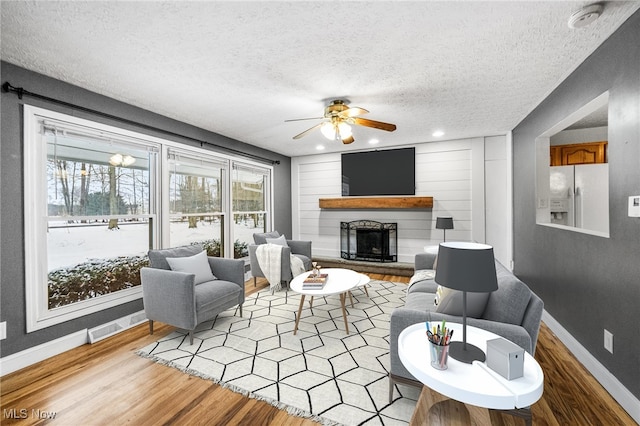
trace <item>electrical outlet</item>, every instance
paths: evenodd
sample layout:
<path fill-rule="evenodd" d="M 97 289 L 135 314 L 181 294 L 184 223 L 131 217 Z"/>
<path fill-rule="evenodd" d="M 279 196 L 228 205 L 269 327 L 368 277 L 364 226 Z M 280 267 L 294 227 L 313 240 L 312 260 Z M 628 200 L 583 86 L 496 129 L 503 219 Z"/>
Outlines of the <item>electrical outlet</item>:
<path fill-rule="evenodd" d="M 0 340 L 6 339 L 6 321 L 0 323 Z"/>
<path fill-rule="evenodd" d="M 605 328 L 604 331 L 604 346 L 606 350 L 613 354 L 613 334 L 607 330 Z"/>

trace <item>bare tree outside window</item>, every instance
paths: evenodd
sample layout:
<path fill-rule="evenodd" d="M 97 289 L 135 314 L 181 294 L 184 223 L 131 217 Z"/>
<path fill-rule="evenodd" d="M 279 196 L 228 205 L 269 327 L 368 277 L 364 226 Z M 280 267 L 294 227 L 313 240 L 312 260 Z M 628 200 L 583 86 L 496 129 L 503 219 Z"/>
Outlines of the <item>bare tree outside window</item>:
<path fill-rule="evenodd" d="M 170 245 L 175 246 L 189 244 L 202 244 L 207 251 L 209 256 L 224 256 L 222 193 L 222 181 L 226 166 L 222 161 L 204 156 L 195 156 L 179 151 L 172 151 L 170 158 L 170 182 L 169 186 L 170 218 Z"/>
<path fill-rule="evenodd" d="M 128 144 L 120 146 L 116 141 L 106 141 L 86 135 L 54 130 L 45 132 L 48 149 L 47 171 L 48 175 L 48 221 L 47 250 L 49 285 L 49 308 L 62 306 L 140 285 L 138 270 L 148 262 L 145 255 L 149 247 L 149 221 L 144 215 L 149 213 L 149 154 L 144 147 L 138 150 Z M 127 161 L 114 163 L 116 157 Z"/>

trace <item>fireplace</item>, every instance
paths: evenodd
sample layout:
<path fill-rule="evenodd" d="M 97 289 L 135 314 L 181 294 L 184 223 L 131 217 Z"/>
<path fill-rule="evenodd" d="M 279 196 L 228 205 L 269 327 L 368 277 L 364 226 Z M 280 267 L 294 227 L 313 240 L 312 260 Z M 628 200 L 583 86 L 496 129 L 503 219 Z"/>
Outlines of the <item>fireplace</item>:
<path fill-rule="evenodd" d="M 397 223 L 384 223 L 368 220 L 360 220 L 349 222 L 341 222 L 341 256 L 343 259 L 379 262 L 397 262 Z"/>

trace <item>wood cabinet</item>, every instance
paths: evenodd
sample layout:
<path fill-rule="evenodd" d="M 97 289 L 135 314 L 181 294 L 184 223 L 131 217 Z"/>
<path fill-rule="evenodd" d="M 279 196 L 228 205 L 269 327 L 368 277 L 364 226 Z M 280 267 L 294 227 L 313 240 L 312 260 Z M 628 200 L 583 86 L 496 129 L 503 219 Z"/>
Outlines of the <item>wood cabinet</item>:
<path fill-rule="evenodd" d="M 595 142 L 550 146 L 550 165 L 553 166 L 567 165 L 588 164 L 607 163 L 607 141 Z"/>

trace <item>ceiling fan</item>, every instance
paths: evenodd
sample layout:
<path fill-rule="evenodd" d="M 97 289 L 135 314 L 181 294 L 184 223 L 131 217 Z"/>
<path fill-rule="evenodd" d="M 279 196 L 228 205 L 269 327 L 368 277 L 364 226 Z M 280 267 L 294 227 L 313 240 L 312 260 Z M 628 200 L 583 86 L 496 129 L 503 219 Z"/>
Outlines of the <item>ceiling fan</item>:
<path fill-rule="evenodd" d="M 396 125 L 367 119 L 359 117 L 370 112 L 365 109 L 358 107 L 351 107 L 343 100 L 333 100 L 324 110 L 324 116 L 320 117 L 284 120 L 285 122 L 322 119 L 325 120 L 308 129 L 294 136 L 293 139 L 300 139 L 318 127 L 326 138 L 332 140 L 339 140 L 346 144 L 351 144 L 354 140 L 350 125 L 357 125 L 369 127 L 387 131 L 392 131 L 396 130 Z"/>

